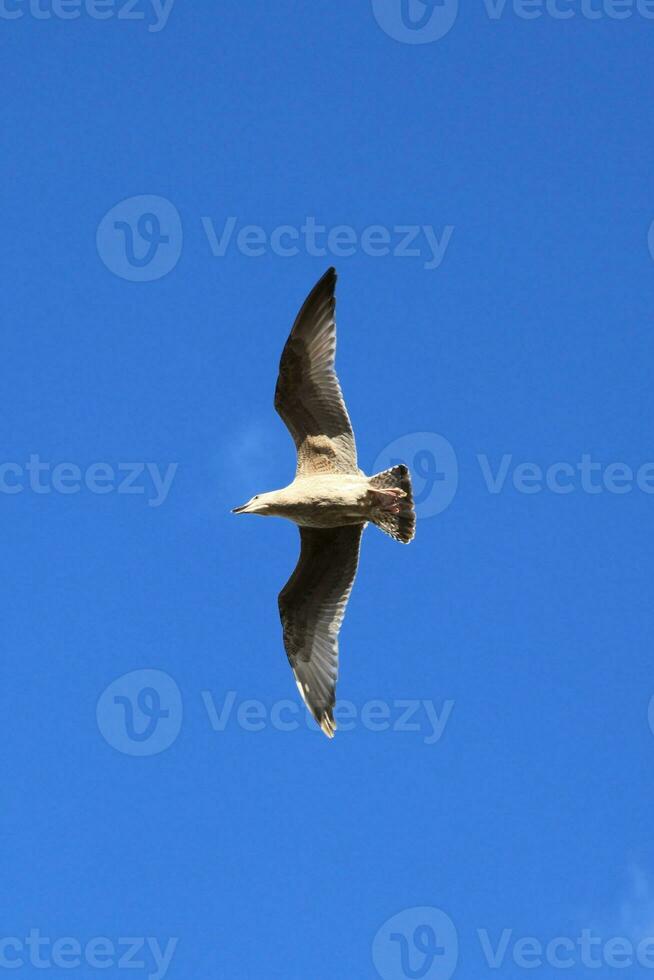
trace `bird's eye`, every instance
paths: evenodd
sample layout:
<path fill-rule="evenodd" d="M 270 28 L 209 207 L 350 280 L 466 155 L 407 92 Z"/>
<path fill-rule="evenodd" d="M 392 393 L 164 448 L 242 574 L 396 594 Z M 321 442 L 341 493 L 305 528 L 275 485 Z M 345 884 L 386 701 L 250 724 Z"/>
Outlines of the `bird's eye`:
<path fill-rule="evenodd" d="M 254 500 L 258 500 L 259 499 L 259 495 L 255 495 Z"/>

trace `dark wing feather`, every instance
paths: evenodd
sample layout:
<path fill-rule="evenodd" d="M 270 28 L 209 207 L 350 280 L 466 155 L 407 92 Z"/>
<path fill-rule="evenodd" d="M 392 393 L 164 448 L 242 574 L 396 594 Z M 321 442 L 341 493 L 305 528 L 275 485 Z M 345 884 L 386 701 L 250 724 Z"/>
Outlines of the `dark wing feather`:
<path fill-rule="evenodd" d="M 309 475 L 319 473 L 358 473 L 355 439 L 334 366 L 336 344 L 335 297 L 336 271 L 331 267 L 310 293 L 299 313 L 282 354 L 275 396 L 275 407 L 291 433 L 296 446 L 298 457 L 297 475 Z"/>
<path fill-rule="evenodd" d="M 298 563 L 291 577 L 279 596 L 279 610 L 283 627 L 285 648 L 303 699 L 325 734 L 332 738 L 336 727 L 333 715 L 338 667 L 338 635 L 357 570 L 363 524 L 324 529 L 300 527 L 301 551 Z"/>

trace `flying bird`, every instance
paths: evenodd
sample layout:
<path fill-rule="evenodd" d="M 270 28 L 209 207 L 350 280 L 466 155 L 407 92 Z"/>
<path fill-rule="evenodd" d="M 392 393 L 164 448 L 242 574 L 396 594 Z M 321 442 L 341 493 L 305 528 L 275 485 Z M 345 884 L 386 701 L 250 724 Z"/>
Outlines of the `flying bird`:
<path fill-rule="evenodd" d="M 292 435 L 297 451 L 297 469 L 293 483 L 282 489 L 257 495 L 232 513 L 285 517 L 299 526 L 301 549 L 297 566 L 278 597 L 285 647 L 302 698 L 324 733 L 332 739 L 336 729 L 333 712 L 338 671 L 338 636 L 357 570 L 362 533 L 369 521 L 398 541 L 408 544 L 415 535 L 415 514 L 410 476 L 406 465 L 397 465 L 369 478 L 358 466 L 354 434 L 335 370 L 336 329 L 335 318 L 336 270 L 331 267 L 313 288 L 299 312 L 281 356 L 274 406 Z"/>

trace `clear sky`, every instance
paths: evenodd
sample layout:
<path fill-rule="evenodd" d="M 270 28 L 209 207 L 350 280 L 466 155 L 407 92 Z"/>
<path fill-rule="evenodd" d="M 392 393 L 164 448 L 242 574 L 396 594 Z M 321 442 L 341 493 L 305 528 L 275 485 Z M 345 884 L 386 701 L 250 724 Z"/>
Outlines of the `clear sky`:
<path fill-rule="evenodd" d="M 176 0 L 174 5 L 3 0 L 2 375 L 3 682 L 4 768 L 0 965 L 21 976 L 100 976 L 140 976 L 368 980 L 652 976 L 644 964 L 617 967 L 654 929 L 652 654 L 654 475 L 652 354 L 654 175 L 651 4 L 582 0 L 527 6 L 400 1 Z M 307 724 L 281 642 L 276 596 L 297 561 L 298 531 L 283 521 L 230 515 L 231 507 L 292 480 L 293 444 L 272 406 L 278 359 L 295 313 L 312 284 L 333 264 L 338 268 L 339 371 L 365 470 L 404 458 L 414 470 L 420 517 L 415 543 L 405 548 L 370 527 L 341 637 L 341 729 L 332 742 Z"/>

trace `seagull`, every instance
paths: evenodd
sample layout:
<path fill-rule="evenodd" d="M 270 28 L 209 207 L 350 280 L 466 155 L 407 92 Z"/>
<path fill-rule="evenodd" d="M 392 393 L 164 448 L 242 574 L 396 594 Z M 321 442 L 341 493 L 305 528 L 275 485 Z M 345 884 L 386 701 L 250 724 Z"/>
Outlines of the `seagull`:
<path fill-rule="evenodd" d="M 285 517 L 299 526 L 301 549 L 297 566 L 278 597 L 285 649 L 303 700 L 324 733 L 332 739 L 337 728 L 334 717 L 338 671 L 338 636 L 357 571 L 362 532 L 369 521 L 403 544 L 414 539 L 416 522 L 410 474 L 402 463 L 369 478 L 358 466 L 354 434 L 335 370 L 336 327 L 335 320 L 336 269 L 330 268 L 312 289 L 299 312 L 282 353 L 274 401 L 275 408 L 289 430 L 297 449 L 297 469 L 293 483 L 282 489 L 257 495 L 232 513 Z"/>

